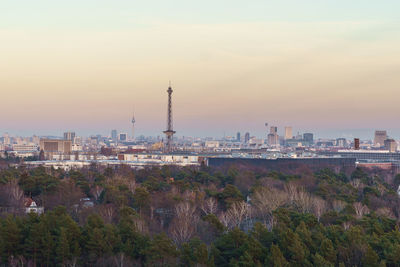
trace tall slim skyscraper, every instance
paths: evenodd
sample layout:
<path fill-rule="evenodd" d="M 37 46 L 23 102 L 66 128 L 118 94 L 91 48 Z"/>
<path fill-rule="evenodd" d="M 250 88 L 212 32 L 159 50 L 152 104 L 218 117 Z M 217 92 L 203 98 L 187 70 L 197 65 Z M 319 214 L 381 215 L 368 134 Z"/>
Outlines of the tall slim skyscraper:
<path fill-rule="evenodd" d="M 111 133 L 111 137 L 113 141 L 117 141 L 118 135 L 117 130 L 112 130 Z"/>
<path fill-rule="evenodd" d="M 244 139 L 245 143 L 249 143 L 250 137 L 250 133 L 248 132 L 245 133 L 245 138 Z"/>
<path fill-rule="evenodd" d="M 170 84 L 169 87 L 167 91 L 168 95 L 168 99 L 167 116 L 167 130 L 166 130 L 163 132 L 166 136 L 166 144 L 165 149 L 167 152 L 171 152 L 173 148 L 173 136 L 176 132 L 173 130 L 172 113 L 172 93 L 173 91 Z"/>
<path fill-rule="evenodd" d="M 284 139 L 286 140 L 291 139 L 293 138 L 292 127 L 288 126 L 286 127 L 285 128 L 285 134 Z"/>
<path fill-rule="evenodd" d="M 240 132 L 237 132 L 236 137 L 236 141 L 239 142 L 241 141 L 241 136 Z"/>
<path fill-rule="evenodd" d="M 381 147 L 385 146 L 384 145 L 384 142 L 387 138 L 387 132 L 384 130 L 377 130 L 375 131 L 374 142 L 374 146 Z"/>

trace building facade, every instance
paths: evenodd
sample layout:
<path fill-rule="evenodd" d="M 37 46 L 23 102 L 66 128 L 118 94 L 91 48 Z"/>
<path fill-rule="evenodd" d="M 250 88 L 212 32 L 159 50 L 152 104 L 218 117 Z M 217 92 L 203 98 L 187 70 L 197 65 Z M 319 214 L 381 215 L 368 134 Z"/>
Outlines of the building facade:
<path fill-rule="evenodd" d="M 291 139 L 293 138 L 292 127 L 287 126 L 286 128 L 285 126 L 285 132 L 284 139 L 286 140 Z"/>
<path fill-rule="evenodd" d="M 387 138 L 387 132 L 384 130 L 377 130 L 375 131 L 374 142 L 374 146 L 378 147 L 382 147 L 384 146 L 384 142 Z"/>

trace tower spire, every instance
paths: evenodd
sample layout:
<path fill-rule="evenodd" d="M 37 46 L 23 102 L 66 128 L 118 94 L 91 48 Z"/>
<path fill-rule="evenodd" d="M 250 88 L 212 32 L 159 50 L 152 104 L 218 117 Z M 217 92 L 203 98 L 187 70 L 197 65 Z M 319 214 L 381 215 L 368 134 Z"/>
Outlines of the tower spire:
<path fill-rule="evenodd" d="M 131 119 L 132 127 L 132 140 L 134 140 L 135 136 L 135 130 L 134 125 L 136 121 L 135 122 L 134 110 L 133 108 L 132 121 Z"/>
<path fill-rule="evenodd" d="M 168 152 L 172 152 L 172 148 L 173 144 L 172 145 L 173 140 L 173 136 L 175 133 L 174 129 L 173 131 L 172 114 L 172 93 L 173 91 L 171 86 L 171 82 L 169 80 L 169 86 L 167 91 L 168 95 L 168 99 L 167 118 L 167 130 L 163 131 L 163 132 L 166 136 L 166 151 Z"/>

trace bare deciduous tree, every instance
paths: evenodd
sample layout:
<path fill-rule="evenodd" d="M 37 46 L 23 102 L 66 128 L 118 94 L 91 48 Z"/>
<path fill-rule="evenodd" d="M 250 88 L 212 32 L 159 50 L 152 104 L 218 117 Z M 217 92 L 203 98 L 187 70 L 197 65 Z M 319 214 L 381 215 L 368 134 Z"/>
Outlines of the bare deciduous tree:
<path fill-rule="evenodd" d="M 230 219 L 228 213 L 226 212 L 221 212 L 218 217 L 222 224 L 226 227 L 228 227 L 230 223 Z"/>
<path fill-rule="evenodd" d="M 134 193 L 137 187 L 136 180 L 133 178 L 129 178 L 127 181 L 127 185 L 129 189 L 130 192 L 133 193 Z"/>
<path fill-rule="evenodd" d="M 395 217 L 391 209 L 387 207 L 383 207 L 378 209 L 377 208 L 376 213 L 377 215 L 390 218 L 395 218 Z"/>
<path fill-rule="evenodd" d="M 288 183 L 285 187 L 285 191 L 286 191 L 288 195 L 289 203 L 290 204 L 297 208 L 300 212 L 307 213 L 311 212 L 313 208 L 313 198 L 311 194 L 304 189 L 304 187 L 299 187 L 297 186 L 293 183 Z"/>
<path fill-rule="evenodd" d="M 180 203 L 175 206 L 175 217 L 172 222 L 170 228 L 170 232 L 173 239 L 177 244 L 181 244 L 190 240 L 190 239 L 196 231 L 198 220 L 199 219 L 196 213 L 196 208 L 188 202 L 183 202 L 185 203 Z"/>
<path fill-rule="evenodd" d="M 218 204 L 216 199 L 212 197 L 209 198 L 203 201 L 201 205 L 200 204 L 200 209 L 207 215 L 212 214 L 216 214 L 217 212 L 217 208 Z"/>
<path fill-rule="evenodd" d="M 289 183 L 284 186 L 285 190 L 286 194 L 287 192 L 289 203 L 287 204 L 295 204 L 295 203 L 297 196 L 298 187 L 293 183 Z"/>
<path fill-rule="evenodd" d="M 19 188 L 18 181 L 15 179 L 13 179 L 9 181 L 6 187 L 7 192 L 8 192 L 10 204 L 13 208 L 17 209 L 22 207 L 23 205 L 23 200 L 24 194 L 20 187 Z"/>
<path fill-rule="evenodd" d="M 227 212 L 228 216 L 230 220 L 228 227 L 230 226 L 230 228 L 239 227 L 243 221 L 248 216 L 249 212 L 249 207 L 247 203 L 243 201 L 239 201 L 241 202 L 234 202 L 231 206 Z"/>
<path fill-rule="evenodd" d="M 295 201 L 296 206 L 300 212 L 301 211 L 303 213 L 310 213 L 313 209 L 314 203 L 314 199 L 310 193 L 304 190 L 304 188 L 299 188 L 299 189 L 297 193 L 297 197 Z"/>
<path fill-rule="evenodd" d="M 353 205 L 354 208 L 356 213 L 357 218 L 362 218 L 363 216 L 364 215 L 369 213 L 369 210 L 367 206 L 362 204 L 363 203 L 357 202 L 356 201 Z"/>
<path fill-rule="evenodd" d="M 317 197 L 314 197 L 313 200 L 313 208 L 314 214 L 317 218 L 318 221 L 320 221 L 321 216 L 326 212 L 327 208 L 327 206 L 326 201 L 321 198 Z"/>
<path fill-rule="evenodd" d="M 91 193 L 92 193 L 96 201 L 98 201 L 101 195 L 101 194 L 104 190 L 101 186 L 97 185 L 95 186 L 91 189 Z"/>
<path fill-rule="evenodd" d="M 355 179 L 351 181 L 350 180 L 350 184 L 355 188 L 358 189 L 362 189 L 364 186 L 360 179 Z"/>
<path fill-rule="evenodd" d="M 288 199 L 288 194 L 284 191 L 279 190 L 274 188 L 270 189 L 266 187 L 262 187 L 256 190 L 252 196 L 252 200 L 251 201 L 261 217 L 264 219 L 265 225 L 269 219 L 272 215 L 272 212 L 278 208 L 286 203 Z"/>
<path fill-rule="evenodd" d="M 344 222 L 343 221 L 343 226 L 345 230 L 347 230 L 351 227 L 352 223 L 348 221 Z"/>
<path fill-rule="evenodd" d="M 100 214 L 106 223 L 112 223 L 113 219 L 115 215 L 115 207 L 111 204 L 108 205 L 100 207 L 99 212 L 100 210 Z"/>
<path fill-rule="evenodd" d="M 345 202 L 341 200 L 335 200 L 337 199 L 333 200 L 332 204 L 332 208 L 337 212 L 341 212 L 345 207 L 346 206 L 346 202 Z"/>

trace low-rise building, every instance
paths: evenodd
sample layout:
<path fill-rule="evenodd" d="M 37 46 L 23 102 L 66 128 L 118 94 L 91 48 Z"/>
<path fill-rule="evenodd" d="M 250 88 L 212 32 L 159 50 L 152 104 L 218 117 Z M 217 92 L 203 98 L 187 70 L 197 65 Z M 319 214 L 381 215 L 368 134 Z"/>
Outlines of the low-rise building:
<path fill-rule="evenodd" d="M 31 213 L 31 212 L 35 213 L 40 214 L 44 213 L 44 208 L 42 207 L 37 206 L 36 202 L 31 199 L 32 198 L 28 198 L 26 199 L 25 200 L 25 212 L 27 213 Z"/>

